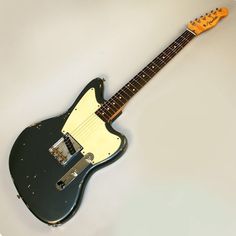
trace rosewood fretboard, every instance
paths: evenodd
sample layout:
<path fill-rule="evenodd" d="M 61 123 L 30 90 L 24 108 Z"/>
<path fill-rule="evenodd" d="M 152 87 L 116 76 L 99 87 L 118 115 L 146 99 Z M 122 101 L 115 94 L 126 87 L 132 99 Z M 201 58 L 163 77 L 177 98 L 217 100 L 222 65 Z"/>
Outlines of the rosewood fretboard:
<path fill-rule="evenodd" d="M 112 121 L 120 112 L 126 103 L 152 78 L 180 51 L 195 37 L 195 34 L 188 30 L 187 30 L 182 34 L 172 43 L 160 54 L 153 60 L 134 77 L 126 84 L 115 94 L 108 100 L 104 103 L 102 105 L 95 113 L 102 119 L 107 122 Z"/>

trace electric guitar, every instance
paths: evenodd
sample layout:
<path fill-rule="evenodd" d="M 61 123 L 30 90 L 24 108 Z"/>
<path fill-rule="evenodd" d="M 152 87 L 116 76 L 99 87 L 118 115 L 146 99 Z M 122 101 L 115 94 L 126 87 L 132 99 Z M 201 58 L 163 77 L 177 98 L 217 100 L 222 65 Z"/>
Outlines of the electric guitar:
<path fill-rule="evenodd" d="M 80 204 L 86 183 L 93 172 L 102 167 L 118 159 L 125 152 L 127 145 L 127 140 L 125 136 L 112 128 L 111 124 L 121 113 L 126 103 L 179 52 L 196 36 L 216 25 L 220 19 L 228 15 L 227 8 L 219 8 L 188 23 L 186 30 L 161 53 L 108 100 L 104 100 L 103 95 L 103 80 L 99 78 L 94 79 L 86 86 L 70 108 L 63 114 L 57 117 L 51 118 L 30 126 L 25 129 L 19 136 L 15 142 L 11 151 L 9 161 L 10 172 L 14 183 L 20 197 L 32 213 L 39 219 L 47 224 L 56 226 L 65 222 L 74 215 Z"/>

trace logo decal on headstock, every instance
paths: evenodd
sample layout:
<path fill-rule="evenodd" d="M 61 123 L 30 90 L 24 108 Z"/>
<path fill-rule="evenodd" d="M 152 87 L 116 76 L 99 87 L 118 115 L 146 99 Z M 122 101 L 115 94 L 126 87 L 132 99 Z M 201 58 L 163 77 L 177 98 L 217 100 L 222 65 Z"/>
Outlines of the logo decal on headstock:
<path fill-rule="evenodd" d="M 214 27 L 219 21 L 222 18 L 228 15 L 228 9 L 226 8 L 216 8 L 216 10 L 212 10 L 210 13 L 206 13 L 206 15 L 199 18 L 197 18 L 193 21 L 190 22 L 187 26 L 188 29 L 197 35 L 198 35 L 207 30 Z"/>

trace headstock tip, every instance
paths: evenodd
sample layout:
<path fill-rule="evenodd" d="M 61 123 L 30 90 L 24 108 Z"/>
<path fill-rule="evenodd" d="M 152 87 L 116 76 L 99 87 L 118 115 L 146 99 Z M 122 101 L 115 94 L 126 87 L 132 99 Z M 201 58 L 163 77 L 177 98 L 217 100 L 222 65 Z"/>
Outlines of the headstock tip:
<path fill-rule="evenodd" d="M 221 18 L 226 17 L 229 13 L 228 9 L 226 7 L 222 7 L 220 8 L 216 8 L 215 10 L 211 10 L 210 12 L 205 14 L 205 15 L 195 19 L 195 20 L 188 23 L 187 28 L 197 35 L 198 35 L 207 30 L 214 27 L 219 22 Z"/>
<path fill-rule="evenodd" d="M 223 17 L 227 16 L 229 13 L 229 12 L 228 8 L 224 7 L 218 9 L 219 12 L 222 16 Z"/>

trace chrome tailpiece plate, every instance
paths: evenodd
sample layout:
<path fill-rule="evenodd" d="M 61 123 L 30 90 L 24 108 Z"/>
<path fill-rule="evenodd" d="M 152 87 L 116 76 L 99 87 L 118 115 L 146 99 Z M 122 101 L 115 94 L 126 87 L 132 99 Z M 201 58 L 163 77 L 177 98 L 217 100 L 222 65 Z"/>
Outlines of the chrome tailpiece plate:
<path fill-rule="evenodd" d="M 49 151 L 54 158 L 62 165 L 65 165 L 72 157 L 75 154 L 82 150 L 82 146 L 68 133 L 67 133 L 65 134 L 64 134 L 62 138 L 61 138 L 54 144 L 49 148 Z"/>
<path fill-rule="evenodd" d="M 94 164 L 93 163 L 94 155 L 91 153 L 87 153 L 62 177 L 56 184 L 56 188 L 60 191 L 62 190 L 70 184 L 78 175 L 82 173 L 83 170 L 90 165 Z"/>

